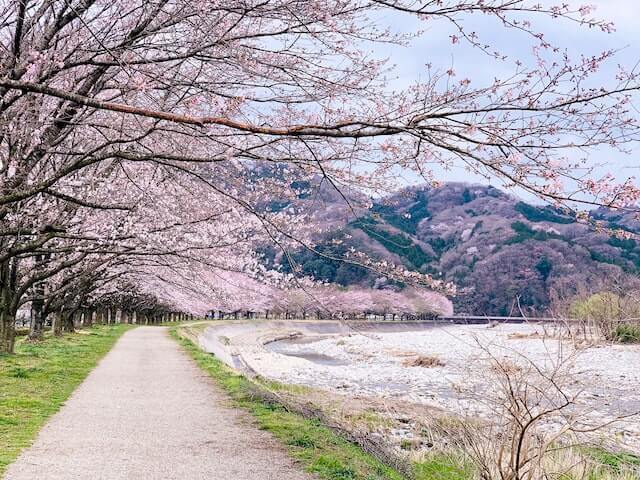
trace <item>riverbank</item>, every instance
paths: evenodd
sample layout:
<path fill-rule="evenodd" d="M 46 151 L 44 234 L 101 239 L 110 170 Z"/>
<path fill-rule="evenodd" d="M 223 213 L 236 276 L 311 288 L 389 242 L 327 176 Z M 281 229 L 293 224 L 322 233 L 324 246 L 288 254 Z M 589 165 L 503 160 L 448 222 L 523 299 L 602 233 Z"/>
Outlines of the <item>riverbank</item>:
<path fill-rule="evenodd" d="M 287 410 L 284 406 L 267 400 L 256 394 L 257 384 L 230 368 L 221 361 L 201 350 L 190 338 L 192 331 L 187 331 L 187 336 L 182 335 L 174 328 L 171 334 L 194 360 L 200 368 L 215 380 L 229 396 L 235 407 L 248 411 L 255 419 L 260 428 L 271 433 L 285 445 L 290 455 L 302 463 L 308 472 L 317 474 L 320 478 L 328 480 L 399 480 L 403 478 L 400 474 L 363 451 L 357 446 L 336 435 L 332 430 L 314 420 Z M 272 391 L 287 387 L 271 384 L 268 386 Z M 293 387 L 290 392 L 305 393 L 304 389 Z"/>
<path fill-rule="evenodd" d="M 296 384 L 319 388 L 341 395 L 369 397 L 394 402 L 417 404 L 446 411 L 456 416 L 473 415 L 488 416 L 487 412 L 478 400 L 490 387 L 486 370 L 488 356 L 493 355 L 516 363 L 525 359 L 535 365 L 547 368 L 563 362 L 571 374 L 571 384 L 566 386 L 568 392 L 579 393 L 575 409 L 584 413 L 592 424 L 607 424 L 606 429 L 623 449 L 640 453 L 640 416 L 621 422 L 614 421 L 619 417 L 626 417 L 640 411 L 640 369 L 640 346 L 603 343 L 592 345 L 578 345 L 555 338 L 549 327 L 538 325 L 429 325 L 399 324 L 391 332 L 386 324 L 383 331 L 375 331 L 375 325 L 369 325 L 366 330 L 356 330 L 349 325 L 336 322 L 297 322 L 264 322 L 215 324 L 206 330 L 200 338 L 201 345 L 230 365 L 287 384 Z"/>

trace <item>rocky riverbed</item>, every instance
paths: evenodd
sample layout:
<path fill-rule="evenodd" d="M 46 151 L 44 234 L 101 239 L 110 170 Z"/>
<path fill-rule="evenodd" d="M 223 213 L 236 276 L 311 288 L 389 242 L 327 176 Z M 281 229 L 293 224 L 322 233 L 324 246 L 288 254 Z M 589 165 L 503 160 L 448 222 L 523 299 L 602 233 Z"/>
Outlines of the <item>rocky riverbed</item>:
<path fill-rule="evenodd" d="M 640 346 L 603 344 L 589 345 L 557 340 L 548 328 L 537 325 L 426 325 L 403 327 L 393 331 L 389 328 L 352 329 L 341 324 L 286 323 L 267 322 L 259 324 L 210 326 L 202 339 L 205 348 L 229 356 L 225 361 L 236 366 L 240 365 L 265 377 L 287 383 L 317 387 L 348 395 L 368 396 L 395 402 L 407 402 L 439 408 L 460 416 L 471 415 L 489 416 L 489 411 L 481 400 L 495 388 L 490 373 L 489 355 L 500 361 L 521 364 L 531 363 L 548 370 L 561 362 L 569 374 L 569 381 L 564 388 L 577 399 L 573 411 L 582 423 L 590 425 L 604 424 L 640 411 Z M 603 431 L 625 449 L 640 452 L 640 417 L 635 416 L 608 425 Z"/>

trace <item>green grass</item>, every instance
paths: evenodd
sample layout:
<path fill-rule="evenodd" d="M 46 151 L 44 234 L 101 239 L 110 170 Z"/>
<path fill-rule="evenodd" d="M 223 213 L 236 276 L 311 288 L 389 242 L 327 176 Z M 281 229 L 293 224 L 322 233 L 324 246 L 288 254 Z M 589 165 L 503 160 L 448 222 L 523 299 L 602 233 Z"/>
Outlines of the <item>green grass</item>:
<path fill-rule="evenodd" d="M 317 474 L 320 478 L 328 480 L 399 480 L 403 478 L 399 473 L 365 452 L 358 446 L 347 441 L 319 422 L 288 411 L 284 407 L 264 401 L 255 395 L 256 385 L 209 354 L 202 351 L 190 341 L 180 337 L 174 328 L 170 332 L 202 369 L 218 382 L 230 397 L 234 405 L 250 412 L 260 428 L 271 433 L 286 446 L 290 454 L 299 461 L 310 472 Z"/>
<path fill-rule="evenodd" d="M 428 455 L 425 460 L 417 464 L 415 468 L 416 474 L 415 476 L 421 480 L 472 480 L 474 472 L 473 466 L 467 461 L 457 456 L 440 453 L 434 453 Z"/>
<path fill-rule="evenodd" d="M 597 448 L 588 448 L 585 453 L 599 464 L 606 467 L 611 471 L 615 473 L 618 473 L 626 469 L 633 468 L 637 470 L 640 469 L 640 456 L 633 455 L 628 453 L 616 453 Z"/>
<path fill-rule="evenodd" d="M 15 355 L 0 356 L 0 477 L 8 465 L 18 456 L 21 450 L 32 443 L 40 429 L 49 417 L 58 411 L 62 404 L 109 350 L 122 333 L 131 327 L 127 325 L 98 326 L 59 338 L 49 337 L 38 343 L 28 343 L 21 339 L 17 342 Z"/>

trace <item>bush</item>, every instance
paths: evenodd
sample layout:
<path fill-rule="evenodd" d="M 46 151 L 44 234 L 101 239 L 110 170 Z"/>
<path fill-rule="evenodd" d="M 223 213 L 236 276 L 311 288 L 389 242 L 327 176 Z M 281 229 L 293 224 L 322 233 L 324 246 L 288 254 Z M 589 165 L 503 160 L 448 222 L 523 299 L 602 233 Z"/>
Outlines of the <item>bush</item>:
<path fill-rule="evenodd" d="M 437 357 L 433 356 L 427 356 L 420 355 L 407 359 L 402 362 L 402 365 L 406 367 L 421 367 L 428 368 L 445 366 L 445 363 Z"/>
<path fill-rule="evenodd" d="M 622 296 L 612 292 L 605 292 L 595 293 L 586 299 L 576 301 L 571 305 L 569 313 L 572 318 L 592 324 L 597 330 L 599 334 L 607 340 L 629 343 L 640 341 L 640 326 L 636 324 L 625 323 L 627 319 L 640 317 L 640 305 L 634 295 Z"/>
<path fill-rule="evenodd" d="M 640 343 L 640 325 L 625 324 L 621 324 L 616 327 L 615 332 L 615 338 L 617 342 L 624 343 Z"/>
<path fill-rule="evenodd" d="M 30 329 L 28 328 L 16 328 L 15 331 L 15 337 L 21 337 L 29 335 L 30 331 Z"/>

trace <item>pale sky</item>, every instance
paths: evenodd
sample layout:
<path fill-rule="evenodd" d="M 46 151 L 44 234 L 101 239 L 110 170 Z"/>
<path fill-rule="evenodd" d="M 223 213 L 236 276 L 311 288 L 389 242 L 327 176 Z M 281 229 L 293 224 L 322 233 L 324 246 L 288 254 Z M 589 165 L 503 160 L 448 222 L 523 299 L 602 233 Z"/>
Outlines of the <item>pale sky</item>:
<path fill-rule="evenodd" d="M 475 83 L 481 84 L 482 80 L 491 81 L 501 68 L 500 64 L 490 60 L 483 54 L 465 45 L 452 45 L 449 35 L 457 32 L 448 22 L 435 22 L 427 25 L 417 20 L 412 24 L 407 24 L 407 16 L 384 16 L 381 21 L 390 25 L 392 29 L 403 31 L 427 27 L 425 35 L 415 40 L 409 48 L 391 46 L 377 49 L 374 54 L 378 56 L 388 56 L 391 63 L 396 65 L 398 77 L 392 80 L 392 85 L 399 88 L 409 84 L 424 75 L 426 63 L 431 63 L 434 69 L 446 70 L 453 67 L 459 78 L 471 77 Z M 615 22 L 616 32 L 609 34 L 561 21 L 538 18 L 536 25 L 552 43 L 565 47 L 570 53 L 592 55 L 610 49 L 621 50 L 614 62 L 609 63 L 601 73 L 602 77 L 614 77 L 619 62 L 631 70 L 640 60 L 640 0 L 569 0 L 570 4 L 578 6 L 589 4 L 598 6 L 593 16 Z M 496 24 L 486 15 L 476 15 L 472 24 L 468 21 L 469 28 L 499 48 L 501 52 L 511 58 L 503 64 L 504 73 L 512 72 L 515 58 L 528 59 L 531 53 L 531 40 L 500 28 L 491 28 Z M 631 176 L 640 177 L 640 145 L 635 144 L 632 155 L 612 154 L 608 150 L 593 154 L 602 156 L 593 160 L 603 165 L 601 173 L 611 172 L 621 181 Z M 487 183 L 482 177 L 475 177 L 461 169 L 450 171 L 436 170 L 440 179 L 451 181 L 473 181 Z M 640 105 L 636 105 L 638 111 L 640 116 Z"/>

